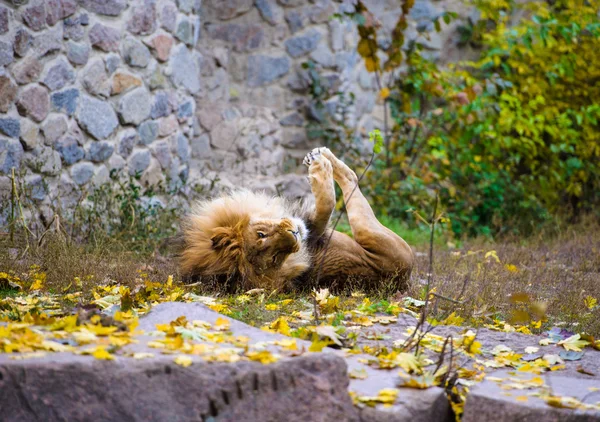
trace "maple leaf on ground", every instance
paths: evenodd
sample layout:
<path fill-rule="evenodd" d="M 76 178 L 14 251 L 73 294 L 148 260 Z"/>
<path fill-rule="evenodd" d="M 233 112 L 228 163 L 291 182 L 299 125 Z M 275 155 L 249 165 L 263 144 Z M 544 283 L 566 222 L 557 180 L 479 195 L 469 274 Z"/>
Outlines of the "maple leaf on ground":
<path fill-rule="evenodd" d="M 339 346 L 343 346 L 340 340 L 340 336 L 336 333 L 336 328 L 332 326 L 328 325 L 324 325 L 316 327 L 315 332 L 320 336 L 329 338 L 334 343 Z"/>
<path fill-rule="evenodd" d="M 558 327 L 554 327 L 547 331 L 545 332 L 551 340 L 553 342 L 558 342 L 562 340 L 564 340 L 574 335 L 574 333 L 562 328 Z"/>
<path fill-rule="evenodd" d="M 321 352 L 323 348 L 329 346 L 331 341 L 327 340 L 320 340 L 315 335 L 315 338 L 310 345 L 308 350 L 311 352 Z"/>
<path fill-rule="evenodd" d="M 258 352 L 252 351 L 247 352 L 246 355 L 249 359 L 253 361 L 257 361 L 263 364 L 268 364 L 276 362 L 279 358 L 270 352 L 266 350 L 263 350 Z"/>
<path fill-rule="evenodd" d="M 584 303 L 586 307 L 590 310 L 594 310 L 598 305 L 598 300 L 595 298 L 591 296 L 587 296 L 584 300 Z"/>
<path fill-rule="evenodd" d="M 320 304 L 325 304 L 327 299 L 330 296 L 329 289 L 324 288 L 326 289 L 321 289 L 317 292 L 315 289 L 313 293 L 315 298 L 315 300 Z"/>
<path fill-rule="evenodd" d="M 73 336 L 76 342 L 81 345 L 90 344 L 88 343 L 94 342 L 98 340 L 98 338 L 95 334 L 88 330 L 84 328 L 82 328 L 80 332 L 75 332 L 74 331 Z"/>
<path fill-rule="evenodd" d="M 290 328 L 286 318 L 286 317 L 281 316 L 283 317 L 280 317 L 274 321 L 268 326 L 268 330 L 272 330 L 272 331 L 288 336 L 290 336 Z"/>
<path fill-rule="evenodd" d="M 549 406 L 564 409 L 575 409 L 582 408 L 582 403 L 575 399 L 570 397 L 564 397 L 549 395 L 539 397 L 546 402 Z"/>
<path fill-rule="evenodd" d="M 361 369 L 355 369 L 349 372 L 349 377 L 353 379 L 364 379 L 368 378 L 368 374 L 366 370 L 363 368 Z"/>
<path fill-rule="evenodd" d="M 505 345 L 499 344 L 492 349 L 491 353 L 496 356 L 502 353 L 508 353 L 512 352 L 512 349 Z"/>
<path fill-rule="evenodd" d="M 274 344 L 281 347 L 285 350 L 291 351 L 295 351 L 298 350 L 296 339 L 286 339 L 282 340 L 274 341 Z"/>
<path fill-rule="evenodd" d="M 581 339 L 589 342 L 591 347 L 595 349 L 600 351 L 600 340 L 596 340 L 594 337 L 594 336 L 584 333 L 581 334 Z"/>
<path fill-rule="evenodd" d="M 532 362 L 542 357 L 542 355 L 538 353 L 532 353 L 530 354 L 526 354 L 522 356 L 521 360 L 525 362 Z"/>
<path fill-rule="evenodd" d="M 413 354 L 409 353 L 399 353 L 394 360 L 398 366 L 408 372 L 420 372 L 418 357 Z"/>
<path fill-rule="evenodd" d="M 547 354 L 543 356 L 543 360 L 547 361 L 549 364 L 550 365 L 563 364 L 564 362 L 558 355 L 548 354 Z"/>
<path fill-rule="evenodd" d="M 178 365 L 185 367 L 189 367 L 193 362 L 191 357 L 183 355 L 179 355 L 174 358 L 174 362 Z"/>
<path fill-rule="evenodd" d="M 574 361 L 579 360 L 583 357 L 584 353 L 583 351 L 579 352 L 570 350 L 572 351 L 562 351 L 558 354 L 563 360 L 570 361 Z"/>
<path fill-rule="evenodd" d="M 562 345 L 567 351 L 571 351 L 580 352 L 582 347 L 584 347 L 590 344 L 588 341 L 582 340 L 580 334 L 576 334 L 563 340 L 558 342 L 558 345 Z"/>
<path fill-rule="evenodd" d="M 374 408 L 378 404 L 382 404 L 385 406 L 390 406 L 394 404 L 398 395 L 399 391 L 396 389 L 390 388 L 386 388 L 388 389 L 383 389 L 378 392 L 377 396 L 359 396 L 354 392 L 350 392 L 351 398 L 352 396 L 354 402 L 358 404 L 363 404 Z"/>
<path fill-rule="evenodd" d="M 407 388 L 426 389 L 431 387 L 435 385 L 435 375 L 429 372 L 422 375 L 416 376 L 409 376 L 401 372 L 400 371 L 399 375 L 402 379 L 398 386 Z"/>
<path fill-rule="evenodd" d="M 216 329 L 220 331 L 228 331 L 230 328 L 230 322 L 229 320 L 224 318 L 218 317 L 215 323 L 215 329 Z"/>
<path fill-rule="evenodd" d="M 94 358 L 101 360 L 114 360 L 114 356 L 109 353 L 105 348 L 99 346 L 91 353 Z"/>
<path fill-rule="evenodd" d="M 446 319 L 441 322 L 444 325 L 450 325 L 461 326 L 464 322 L 464 318 L 461 317 L 456 314 L 456 312 L 452 312 Z"/>

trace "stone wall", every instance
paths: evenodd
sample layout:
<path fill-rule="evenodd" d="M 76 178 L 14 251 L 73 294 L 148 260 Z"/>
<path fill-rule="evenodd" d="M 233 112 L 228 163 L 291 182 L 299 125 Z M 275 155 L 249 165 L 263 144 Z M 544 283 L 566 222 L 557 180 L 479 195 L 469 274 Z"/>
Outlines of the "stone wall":
<path fill-rule="evenodd" d="M 308 185 L 301 175 L 294 173 L 302 156 L 316 144 L 307 139 L 304 127 L 308 119 L 318 119 L 308 94 L 309 78 L 300 65 L 309 59 L 316 63 L 331 90 L 355 93 L 356 103 L 342 116 L 363 133 L 380 124 L 382 113 L 373 76 L 365 70 L 356 52 L 357 34 L 352 24 L 329 18 L 333 13 L 353 10 L 352 1 L 310 0 L 18 0 L 0 2 L 0 191 L 8 192 L 10 170 L 14 167 L 38 204 L 69 209 L 76 204 L 82 193 L 109 181 L 111 171 L 121 175 L 140 174 L 143 185 L 159 184 L 178 191 L 184 199 L 208 188 L 242 186 L 301 196 L 308 191 Z M 394 25 L 400 12 L 397 0 L 368 0 L 367 4 L 387 29 Z M 446 3 L 434 5 L 427 1 L 417 1 L 412 13 L 414 31 L 437 14 Z M 438 38 L 426 41 L 435 55 L 453 34 L 447 30 Z M 334 100 L 327 107 L 335 112 L 336 104 Z"/>

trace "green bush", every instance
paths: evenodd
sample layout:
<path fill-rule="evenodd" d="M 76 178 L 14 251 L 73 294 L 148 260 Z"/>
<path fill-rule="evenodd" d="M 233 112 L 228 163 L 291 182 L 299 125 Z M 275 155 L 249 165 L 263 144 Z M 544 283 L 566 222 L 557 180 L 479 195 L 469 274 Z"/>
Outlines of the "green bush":
<path fill-rule="evenodd" d="M 481 48 L 478 60 L 441 69 L 423 53 L 423 46 L 404 37 L 407 26 L 405 18 L 412 7 L 412 2 L 404 2 L 403 12 L 392 35 L 392 43 L 383 52 L 377 40 L 378 28 L 367 8 L 359 1 L 355 13 L 337 17 L 354 19 L 361 37 L 358 48 L 368 71 L 376 73 L 378 81 L 388 80 L 390 72 L 395 76 L 388 86 L 379 86 L 381 96 L 392 117 L 386 136 L 384 152 L 378 155 L 365 181 L 365 189 L 380 214 L 413 222 L 410 210 L 415 208 L 427 215 L 436 193 L 450 221 L 450 227 L 457 236 L 494 235 L 507 233 L 528 234 L 556 216 L 575 218 L 582 213 L 594 212 L 600 203 L 600 135 L 598 125 L 600 114 L 600 24 L 598 20 L 599 2 L 567 0 L 519 3 L 502 0 L 476 0 L 481 19 L 461 26 L 462 41 Z M 457 16 L 446 12 L 434 20 L 435 31 Z M 332 142 L 332 148 L 340 141 L 346 146 L 348 137 L 337 135 Z M 517 24 L 508 25 L 517 12 L 521 17 Z"/>

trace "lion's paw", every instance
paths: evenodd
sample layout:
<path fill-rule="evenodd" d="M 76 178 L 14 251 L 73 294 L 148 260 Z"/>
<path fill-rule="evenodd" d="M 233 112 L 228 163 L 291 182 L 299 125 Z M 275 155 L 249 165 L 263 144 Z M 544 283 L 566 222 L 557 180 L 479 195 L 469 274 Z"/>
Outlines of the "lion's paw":
<path fill-rule="evenodd" d="M 331 162 L 317 150 L 312 150 L 305 158 L 303 162 L 308 167 L 309 181 L 312 185 L 315 183 L 323 183 L 329 180 L 333 183 L 333 167 Z"/>
<path fill-rule="evenodd" d="M 320 161 L 321 157 L 321 156 L 320 152 L 315 149 L 314 149 L 306 155 L 303 161 L 304 166 L 310 167 L 313 163 Z"/>
<path fill-rule="evenodd" d="M 354 171 L 351 170 L 344 162 L 337 158 L 329 148 L 325 147 L 314 148 L 305 158 L 304 164 L 311 168 L 311 164 L 317 160 L 326 161 L 331 164 L 334 179 L 339 182 L 349 181 L 353 183 L 357 183 L 358 179 Z"/>
<path fill-rule="evenodd" d="M 302 163 L 308 167 L 314 162 L 321 160 L 321 158 L 328 158 L 327 155 L 331 154 L 330 150 L 326 147 L 318 147 L 320 148 L 315 148 L 305 156 L 305 157 Z"/>

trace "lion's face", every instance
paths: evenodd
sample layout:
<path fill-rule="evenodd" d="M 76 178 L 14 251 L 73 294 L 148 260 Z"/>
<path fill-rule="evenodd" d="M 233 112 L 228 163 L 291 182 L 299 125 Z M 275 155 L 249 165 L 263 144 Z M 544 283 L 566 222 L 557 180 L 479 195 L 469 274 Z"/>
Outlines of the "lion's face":
<path fill-rule="evenodd" d="M 244 262 L 250 265 L 255 274 L 262 274 L 270 270 L 278 269 L 290 255 L 299 251 L 306 236 L 306 229 L 304 224 L 301 220 L 293 218 L 283 218 L 281 219 L 259 219 L 242 221 L 232 229 L 221 230 L 217 229 L 211 239 L 213 248 L 217 251 L 227 250 L 238 253 L 228 255 L 236 255 L 242 258 Z"/>
<path fill-rule="evenodd" d="M 277 220 L 261 220 L 250 222 L 244 233 L 244 242 L 246 257 L 248 261 L 255 269 L 257 273 L 261 273 L 270 267 L 278 268 L 289 255 L 300 250 L 303 239 L 305 229 L 303 224 L 299 224 L 288 218 Z"/>

